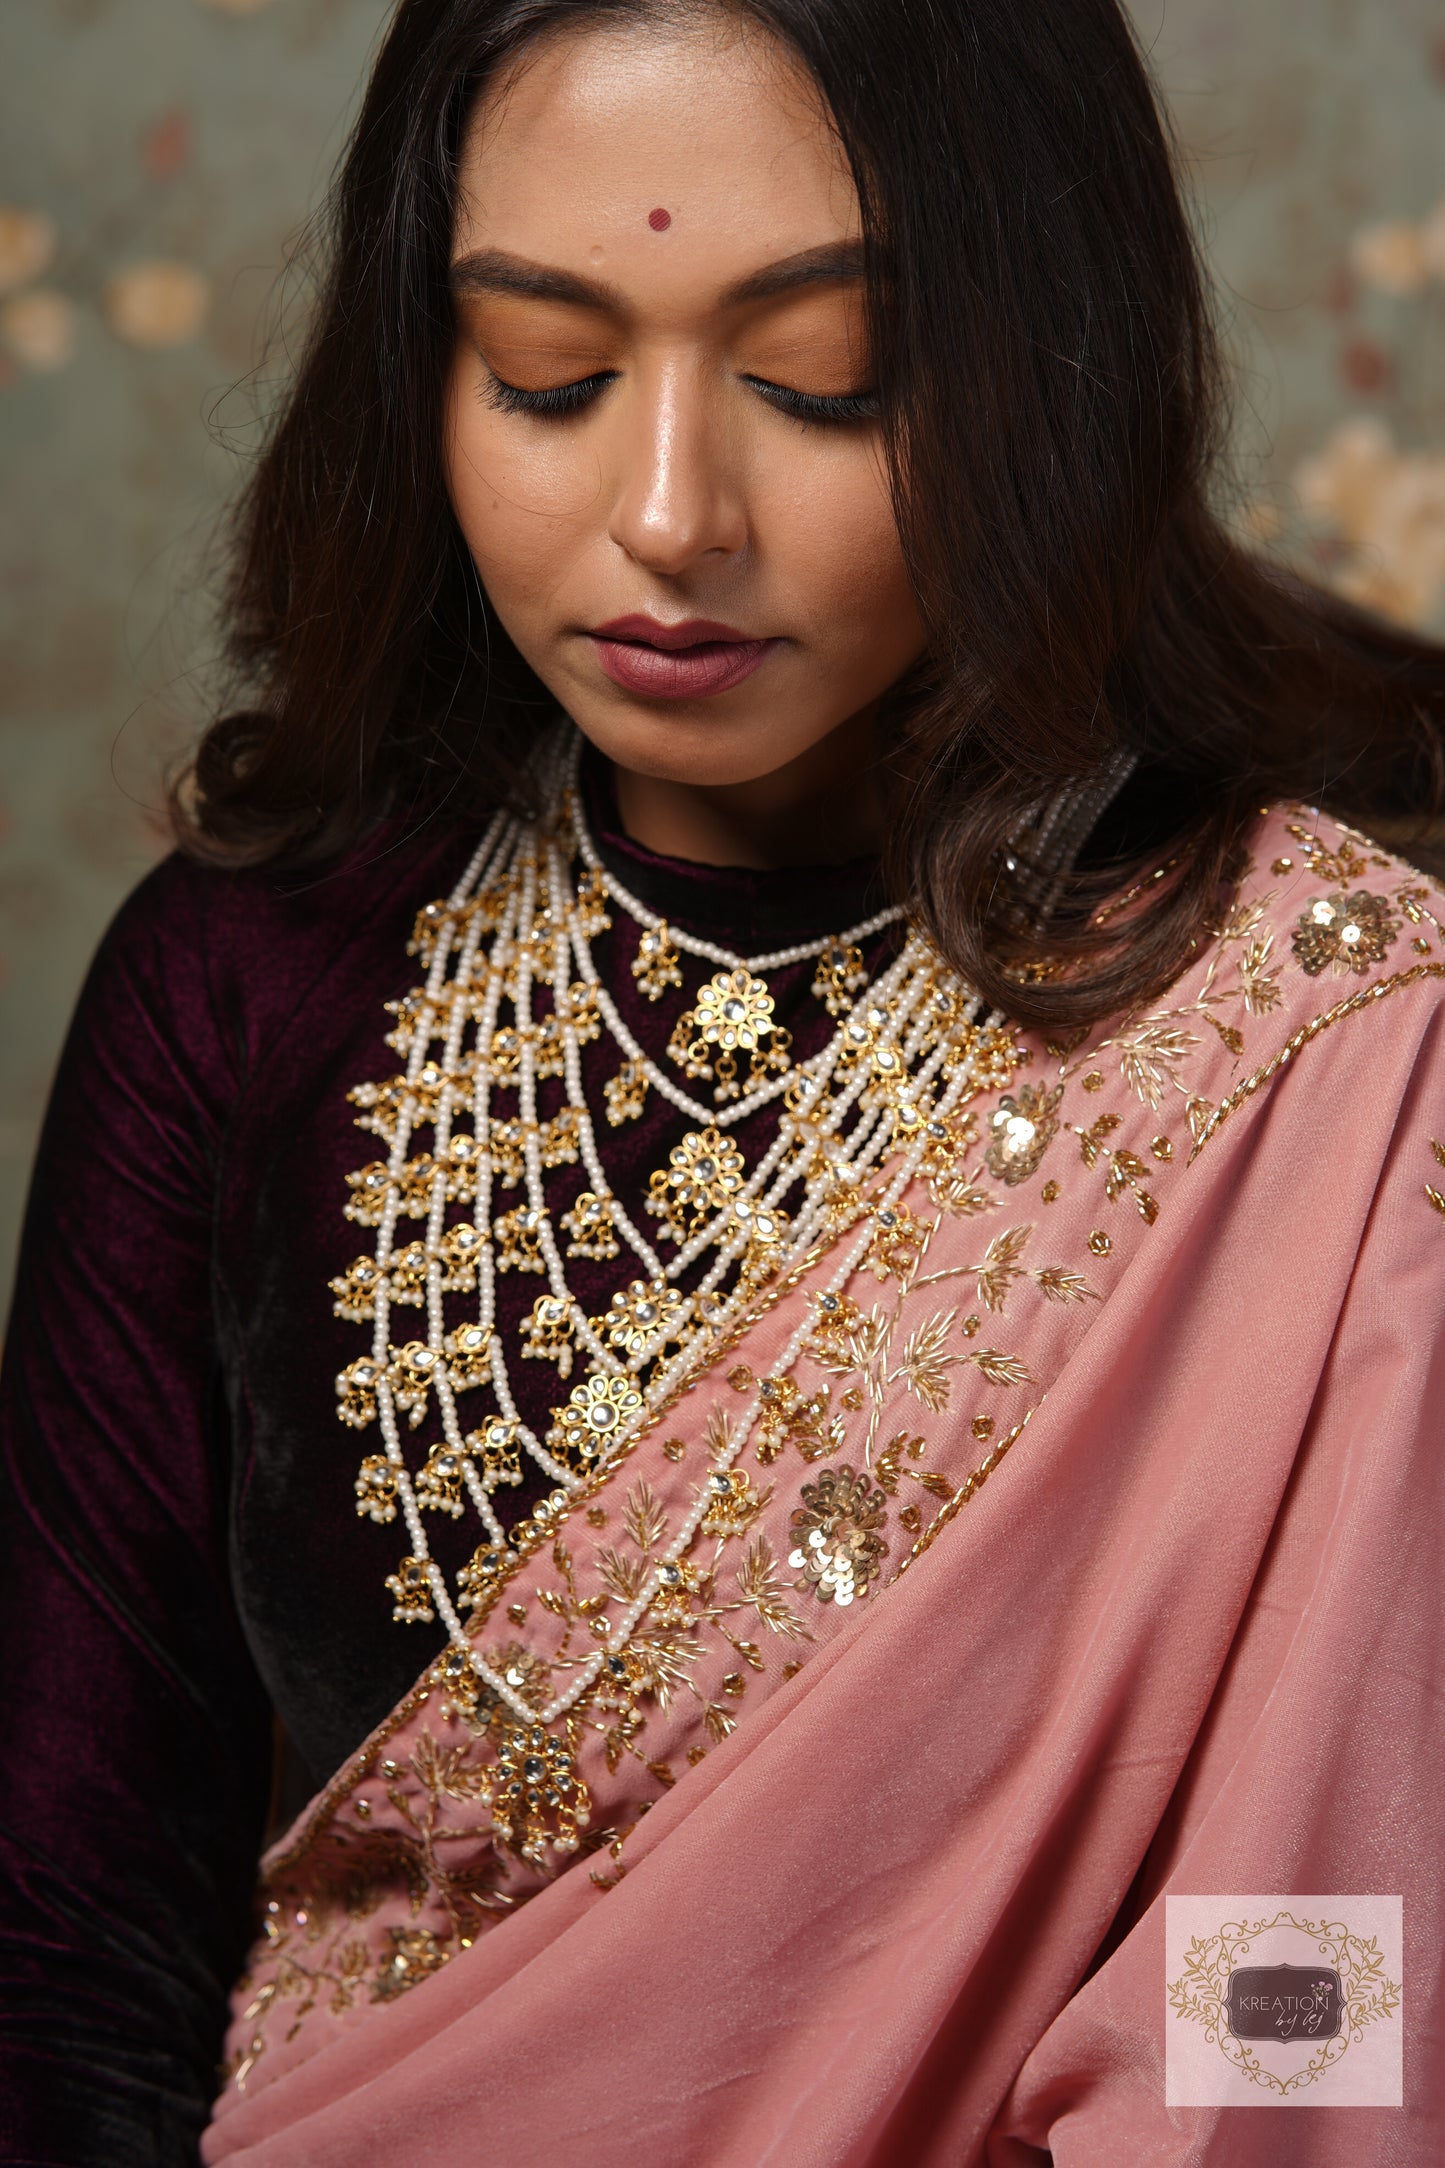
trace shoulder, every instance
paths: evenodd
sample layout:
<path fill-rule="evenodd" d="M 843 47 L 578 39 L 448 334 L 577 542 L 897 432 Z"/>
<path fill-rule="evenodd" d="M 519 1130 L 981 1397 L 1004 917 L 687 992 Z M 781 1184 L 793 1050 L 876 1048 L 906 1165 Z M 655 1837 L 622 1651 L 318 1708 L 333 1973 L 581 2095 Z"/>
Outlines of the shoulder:
<path fill-rule="evenodd" d="M 401 955 L 416 908 L 454 881 L 476 837 L 438 826 L 417 837 L 374 836 L 328 867 L 296 875 L 265 868 L 234 870 L 210 867 L 173 852 L 154 867 L 121 904 L 99 945 L 79 1001 L 67 1058 L 83 1052 L 101 1060 L 119 1078 L 150 1071 L 152 1084 L 179 1087 L 199 1112 L 218 1120 L 309 996 L 356 952 L 379 940 Z"/>
<path fill-rule="evenodd" d="M 1445 973 L 1445 894 L 1437 881 L 1362 832 L 1312 807 L 1284 804 L 1263 810 L 1249 838 L 1249 861 L 1239 881 L 1234 904 L 1221 923 L 1220 938 L 1238 937 L 1240 920 L 1247 918 L 1270 933 L 1303 979 L 1325 987 L 1408 974 L 1411 984 L 1437 980 Z"/>
<path fill-rule="evenodd" d="M 1246 856 L 1231 896 L 1200 935 L 1186 969 L 1164 995 L 1102 1028 L 1081 1060 L 1115 1068 L 1129 1095 L 1152 1107 L 1182 1099 L 1195 1155 L 1248 1105 L 1261 1106 L 1287 1071 L 1337 1076 L 1346 1067 L 1409 1069 L 1423 1044 L 1438 1045 L 1445 1002 L 1445 894 L 1431 878 L 1360 832 L 1309 806 L 1280 804 L 1263 809 L 1246 837 Z"/>
<path fill-rule="evenodd" d="M 1209 1134 L 1325 1036 L 1330 1035 L 1329 1065 L 1362 1060 L 1377 1064 L 1385 1053 L 1409 1061 L 1422 1040 L 1436 1038 L 1445 1001 L 1445 894 L 1433 879 L 1368 836 L 1313 807 L 1285 804 L 1263 810 L 1249 839 L 1249 861 L 1191 979 L 1243 1071 L 1220 1096 Z"/>

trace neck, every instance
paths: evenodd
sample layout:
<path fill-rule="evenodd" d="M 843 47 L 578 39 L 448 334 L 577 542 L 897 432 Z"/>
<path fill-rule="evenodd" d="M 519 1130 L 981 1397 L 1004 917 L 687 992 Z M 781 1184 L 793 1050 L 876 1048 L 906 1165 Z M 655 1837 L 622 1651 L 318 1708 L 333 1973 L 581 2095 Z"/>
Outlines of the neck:
<path fill-rule="evenodd" d="M 625 834 L 651 851 L 696 863 L 768 870 L 796 865 L 833 864 L 874 853 L 881 847 L 882 825 L 874 726 L 874 706 L 847 721 L 788 764 L 759 777 L 727 784 L 696 784 L 650 775 L 615 765 L 614 773 L 618 809 Z"/>

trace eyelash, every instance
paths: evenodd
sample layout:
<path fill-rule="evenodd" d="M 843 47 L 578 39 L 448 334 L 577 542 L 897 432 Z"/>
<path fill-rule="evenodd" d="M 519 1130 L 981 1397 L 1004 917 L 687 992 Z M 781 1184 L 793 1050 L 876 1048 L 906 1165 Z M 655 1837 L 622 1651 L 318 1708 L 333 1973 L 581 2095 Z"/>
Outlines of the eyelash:
<path fill-rule="evenodd" d="M 742 378 L 779 411 L 804 424 L 822 426 L 849 426 L 876 419 L 879 410 L 877 394 L 870 392 L 847 395 L 819 395 L 801 392 L 750 376 Z M 516 387 L 492 374 L 485 396 L 490 404 L 502 411 L 554 418 L 572 416 L 590 404 L 613 377 L 609 371 L 567 384 L 534 391 Z"/>

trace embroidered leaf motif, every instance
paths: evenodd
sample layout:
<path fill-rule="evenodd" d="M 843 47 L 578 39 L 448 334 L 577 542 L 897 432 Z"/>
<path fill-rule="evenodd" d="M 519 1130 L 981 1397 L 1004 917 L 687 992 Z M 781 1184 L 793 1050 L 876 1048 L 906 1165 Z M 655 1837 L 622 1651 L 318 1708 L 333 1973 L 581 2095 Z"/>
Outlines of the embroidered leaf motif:
<path fill-rule="evenodd" d="M 1179 1087 L 1179 1067 L 1199 1042 L 1194 1034 L 1162 1017 L 1145 1018 L 1133 1033 L 1116 1040 L 1121 1077 L 1138 1098 L 1152 1109 L 1158 1107 L 1168 1086 Z"/>
<path fill-rule="evenodd" d="M 461 1801 L 475 1800 L 486 1796 L 493 1774 L 491 1768 L 469 1764 L 469 1746 L 457 1746 L 438 1759 L 436 1767 L 437 1788 L 448 1796 Z"/>
<path fill-rule="evenodd" d="M 621 1554 L 611 1546 L 601 1547 L 596 1556 L 596 1564 L 599 1575 L 608 1590 L 626 1604 L 640 1596 L 646 1573 L 645 1560 Z"/>
<path fill-rule="evenodd" d="M 414 1773 L 425 1789 L 434 1794 L 440 1788 L 439 1757 L 435 1740 L 429 1731 L 423 1731 L 410 1758 Z"/>
<path fill-rule="evenodd" d="M 1431 1138 L 1431 1149 L 1439 1164 L 1445 1165 L 1445 1144 Z"/>
<path fill-rule="evenodd" d="M 1120 1125 L 1121 1117 L 1114 1113 L 1105 1113 L 1097 1118 L 1087 1131 L 1079 1131 L 1081 1156 L 1086 1166 L 1092 1168 L 1097 1162 L 1102 1141 Z"/>
<path fill-rule="evenodd" d="M 1215 1111 L 1212 1103 L 1207 1099 L 1197 1095 L 1190 1095 L 1186 1102 L 1186 1114 L 1194 1143 L 1201 1143 Z"/>
<path fill-rule="evenodd" d="M 1279 966 L 1269 967 L 1274 932 L 1270 931 L 1247 946 L 1239 965 L 1240 983 L 1247 1012 L 1252 1016 L 1262 1016 L 1277 1006 L 1281 998 L 1278 983 Z"/>
<path fill-rule="evenodd" d="M 885 1348 L 892 1332 L 892 1322 L 883 1309 L 875 1306 L 853 1323 L 845 1336 L 845 1342 L 854 1368 L 862 1370 Z"/>
<path fill-rule="evenodd" d="M 1106 1195 L 1111 1200 L 1115 1200 L 1126 1186 L 1147 1176 L 1148 1170 L 1144 1162 L 1132 1151 L 1122 1148 L 1112 1153 L 1106 1180 Z"/>
<path fill-rule="evenodd" d="M 1445 1196 L 1428 1183 L 1425 1187 L 1425 1193 L 1428 1200 L 1435 1209 L 1445 1216 Z"/>
<path fill-rule="evenodd" d="M 977 1216 L 996 1207 L 1001 1200 L 960 1176 L 936 1181 L 932 1184 L 934 1197 L 950 1213 L 959 1217 Z"/>
<path fill-rule="evenodd" d="M 675 1688 L 686 1680 L 689 1666 L 701 1652 L 697 1645 L 663 1629 L 647 1628 L 633 1634 L 629 1644 L 629 1653 L 638 1665 L 640 1690 L 653 1694 L 660 1710 L 666 1711 Z"/>
<path fill-rule="evenodd" d="M 1236 1027 L 1225 1024 L 1211 1014 L 1206 1012 L 1206 1019 L 1218 1034 L 1231 1053 L 1239 1057 L 1244 1053 L 1245 1043 L 1243 1037 Z"/>
<path fill-rule="evenodd" d="M 960 1359 L 945 1352 L 946 1339 L 957 1315 L 956 1309 L 936 1313 L 912 1334 L 903 1352 L 900 1371 L 910 1391 L 933 1413 L 940 1412 L 948 1406 L 951 1384 L 946 1371 Z"/>
<path fill-rule="evenodd" d="M 963 1360 L 976 1364 L 989 1382 L 1003 1387 L 1033 1382 L 1030 1374 L 1025 1365 L 1017 1358 L 990 1348 L 970 1352 Z"/>
<path fill-rule="evenodd" d="M 1048 1299 L 1063 1302 L 1071 1302 L 1099 1298 L 1084 1276 L 1061 1266 L 1048 1266 L 1034 1270 L 1032 1276 Z"/>
<path fill-rule="evenodd" d="M 668 1525 L 667 1516 L 650 1485 L 644 1477 L 627 1494 L 622 1517 L 627 1532 L 640 1551 L 649 1552 L 665 1537 Z"/>
<path fill-rule="evenodd" d="M 1004 1308 L 1009 1287 L 1022 1270 L 1018 1260 L 1033 1231 L 1032 1223 L 1005 1229 L 991 1242 L 977 1273 L 978 1296 L 981 1302 L 990 1309 L 1000 1311 Z"/>
<path fill-rule="evenodd" d="M 765 1625 L 787 1638 L 812 1638 L 810 1631 L 786 1601 L 779 1580 L 775 1555 L 768 1537 L 760 1532 L 753 1540 L 736 1574 L 736 1583 L 741 1597 L 754 1608 Z"/>
<path fill-rule="evenodd" d="M 895 1435 L 872 1461 L 872 1471 L 878 1486 L 890 1495 L 897 1495 L 902 1460 L 905 1450 L 914 1458 L 923 1450 L 922 1437 L 912 1437 L 905 1431 Z"/>
<path fill-rule="evenodd" d="M 715 1405 L 710 1413 L 705 1427 L 703 1442 L 709 1453 L 716 1457 L 721 1457 L 730 1451 L 737 1435 L 738 1425 L 721 1405 Z"/>
<path fill-rule="evenodd" d="M 709 1739 L 716 1743 L 726 1738 L 736 1727 L 736 1718 L 721 1704 L 709 1702 L 704 1710 L 704 1723 Z"/>
<path fill-rule="evenodd" d="M 1246 901 L 1238 901 L 1233 905 L 1219 929 L 1219 939 L 1223 942 L 1241 940 L 1251 933 L 1260 921 L 1265 902 L 1269 900 L 1268 896 Z"/>

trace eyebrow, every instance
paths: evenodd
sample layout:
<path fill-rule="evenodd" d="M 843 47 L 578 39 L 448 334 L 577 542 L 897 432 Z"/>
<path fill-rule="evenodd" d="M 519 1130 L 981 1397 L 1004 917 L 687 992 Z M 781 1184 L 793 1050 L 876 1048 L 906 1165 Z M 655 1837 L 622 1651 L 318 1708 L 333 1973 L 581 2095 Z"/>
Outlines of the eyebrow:
<path fill-rule="evenodd" d="M 455 295 L 490 292 L 561 303 L 623 315 L 627 306 L 616 288 L 497 249 L 482 249 L 457 259 L 450 267 L 450 286 Z M 799 252 L 758 269 L 724 291 L 720 298 L 721 307 L 733 308 L 813 285 L 845 282 L 862 278 L 864 265 L 861 241 L 826 243 Z"/>

